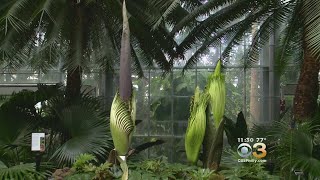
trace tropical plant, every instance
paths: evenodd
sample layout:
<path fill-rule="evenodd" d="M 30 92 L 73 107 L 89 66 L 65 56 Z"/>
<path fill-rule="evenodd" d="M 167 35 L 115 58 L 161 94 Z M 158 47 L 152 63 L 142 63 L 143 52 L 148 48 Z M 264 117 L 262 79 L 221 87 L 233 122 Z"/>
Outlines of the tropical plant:
<path fill-rule="evenodd" d="M 189 121 L 187 130 L 185 136 L 185 146 L 187 157 L 190 162 L 194 164 L 197 163 L 200 150 L 201 150 L 201 146 L 205 135 L 206 123 L 206 110 L 209 98 L 209 95 L 204 93 L 203 95 L 200 91 L 198 86 L 195 91 L 195 94 L 191 102 L 190 112 L 191 114 Z"/>
<path fill-rule="evenodd" d="M 67 180 L 78 179 L 85 179 L 100 180 L 113 179 L 117 177 L 115 173 L 114 175 L 111 170 L 112 166 L 112 164 L 108 162 L 98 165 L 97 158 L 91 154 L 82 154 L 77 157 L 77 158 L 75 162 L 73 163 L 71 172 L 63 179 L 69 179 Z"/>
<path fill-rule="evenodd" d="M 18 93 L 13 93 L 9 99 L 4 103 L 0 107 L 0 144 L 1 160 L 7 164 L 11 165 L 20 164 L 24 159 L 24 162 L 33 162 L 33 156 L 30 151 L 31 133 L 38 129 L 40 123 L 42 119 L 41 112 L 38 111 L 35 105 L 48 99 L 53 96 L 57 95 L 58 90 L 59 86 L 52 86 L 48 87 L 39 85 L 38 90 L 35 92 L 24 90 Z"/>
<path fill-rule="evenodd" d="M 238 154 L 238 153 L 230 149 L 228 151 L 228 149 L 224 151 L 224 154 L 222 160 L 222 164 L 224 165 L 225 169 L 219 172 L 221 174 L 226 178 L 224 179 L 235 180 L 239 180 L 243 179 L 254 180 L 267 179 L 280 180 L 279 176 L 272 175 L 266 170 L 264 166 L 266 164 L 257 162 L 258 163 L 240 163 L 236 160 L 240 158 L 241 158 Z"/>
<path fill-rule="evenodd" d="M 98 162 L 97 161 L 96 157 L 91 154 L 81 154 L 75 159 L 77 160 L 73 163 L 72 168 L 79 172 L 84 172 L 89 170 L 87 169 L 91 169 L 92 164 L 90 163 L 94 162 Z"/>
<path fill-rule="evenodd" d="M 22 0 L 16 1 L 4 0 L 0 12 L 0 29 L 2 33 L 0 35 L 0 41 L 1 63 L 8 67 L 12 67 L 16 69 L 25 66 L 30 66 L 35 69 L 46 71 L 51 67 L 57 65 L 62 59 L 63 69 L 67 71 L 67 96 L 74 97 L 80 95 L 81 76 L 82 72 L 88 69 L 92 63 L 99 67 L 108 70 L 112 69 L 119 58 L 119 54 L 121 34 L 121 25 L 122 19 L 121 12 L 122 0 L 111 1 L 111 0 L 94 1 L 90 0 L 39 0 L 35 1 L 31 0 Z M 134 68 L 139 76 L 143 76 L 142 66 L 151 67 L 155 65 L 159 66 L 162 70 L 170 70 L 172 62 L 167 61 L 166 55 L 173 59 L 179 55 L 174 49 L 177 46 L 173 38 L 170 37 L 165 23 L 174 24 L 189 12 L 180 7 L 179 1 L 155 0 L 144 0 L 139 2 L 133 1 L 128 1 L 129 22 L 131 26 L 133 37 L 130 46 L 132 50 Z M 183 1 L 187 5 L 195 2 Z M 173 15 L 173 11 L 177 12 Z"/>
<path fill-rule="evenodd" d="M 130 70 L 131 62 L 130 32 L 128 19 L 126 5 L 124 0 L 122 14 L 123 12 L 123 28 L 121 44 L 120 65 L 120 81 L 119 92 L 117 92 L 112 103 L 110 114 L 110 123 L 111 133 L 113 140 L 115 148 L 116 154 L 117 159 L 120 161 L 120 165 L 123 171 L 122 179 L 128 179 L 128 168 L 126 162 L 127 155 L 131 141 L 132 136 L 135 124 L 136 112 L 136 105 L 134 93 L 132 89 L 131 68 Z"/>
<path fill-rule="evenodd" d="M 32 180 L 36 179 L 40 180 L 43 179 L 43 180 L 47 177 L 49 175 L 43 172 L 37 172 L 35 168 L 35 163 L 21 164 L 8 167 L 1 161 L 0 162 L 0 179 L 4 179 L 2 180 L 9 179 L 21 179 Z"/>
<path fill-rule="evenodd" d="M 226 93 L 225 86 L 225 81 L 224 77 L 221 72 L 221 61 L 218 61 L 214 72 L 209 76 L 207 85 L 206 89 L 203 94 L 200 94 L 199 90 L 200 89 L 196 88 L 194 97 L 191 103 L 190 112 L 191 114 L 189 119 L 188 126 L 185 137 L 185 146 L 188 160 L 192 163 L 197 163 L 199 154 L 200 153 L 201 143 L 203 144 L 203 154 L 202 158 L 204 167 L 216 170 L 218 169 L 220 163 L 223 146 L 223 138 L 224 126 L 225 120 L 223 119 L 225 104 Z"/>
<path fill-rule="evenodd" d="M 298 171 L 302 171 L 307 179 L 314 179 L 320 177 L 319 170 L 320 164 L 320 160 L 317 154 L 319 143 L 317 140 L 317 138 L 320 132 L 318 125 L 311 124 L 320 120 L 318 119 L 309 120 L 310 122 L 299 123 L 295 123 L 292 118 L 290 111 L 287 113 L 281 121 L 275 121 L 271 127 L 263 127 L 255 126 L 252 130 L 253 136 L 257 136 L 264 137 L 260 134 L 264 134 L 266 138 L 267 137 L 269 150 L 268 156 L 271 161 L 275 164 L 275 171 L 280 172 L 280 175 L 286 177 L 293 178 L 296 176 L 293 172 L 294 170 Z"/>
<path fill-rule="evenodd" d="M 189 166 L 177 163 L 168 163 L 166 157 L 159 157 L 155 159 L 151 159 L 139 162 L 131 163 L 129 164 L 130 170 L 130 179 L 136 180 L 151 179 L 177 179 L 196 180 L 223 179 L 222 177 L 218 175 L 213 171 L 208 169 L 204 169 L 193 166 Z"/>
<path fill-rule="evenodd" d="M 241 111 L 238 115 L 236 122 L 234 122 L 230 119 L 226 117 L 223 117 L 226 119 L 225 130 L 229 145 L 233 148 L 237 146 L 239 141 L 238 142 L 238 138 L 247 138 L 248 136 L 248 130 L 246 122 L 244 116 L 242 112 Z"/>
<path fill-rule="evenodd" d="M 187 61 L 185 69 L 192 67 L 196 62 L 200 60 L 203 53 L 207 52 L 209 47 L 214 46 L 219 46 L 221 40 L 227 43 L 220 58 L 226 61 L 228 56 L 234 46 L 240 43 L 247 33 L 251 33 L 253 25 L 259 28 L 253 33 L 252 42 L 248 49 L 248 53 L 244 56 L 245 61 L 244 63 L 245 67 L 249 67 L 258 61 L 258 54 L 263 45 L 277 34 L 280 36 L 277 39 L 276 58 L 278 63 L 278 67 L 284 67 L 289 61 L 297 61 L 302 62 L 299 81 L 296 91 L 294 102 L 294 108 L 295 118 L 302 119 L 313 116 L 316 112 L 318 92 L 319 87 L 318 82 L 320 46 L 319 40 L 320 36 L 319 31 L 320 27 L 319 25 L 320 15 L 316 12 L 320 7 L 320 2 L 309 0 L 273 0 L 269 1 L 259 0 L 242 0 L 238 1 L 234 0 L 211 0 L 204 1 L 202 5 L 193 7 L 191 12 L 178 23 L 173 29 L 171 33 L 173 35 L 180 31 L 188 33 L 178 47 L 178 51 L 186 52 L 190 47 L 199 46 L 194 53 Z M 279 33 L 275 33 L 275 31 L 282 31 Z M 281 75 L 283 68 L 280 68 Z"/>
<path fill-rule="evenodd" d="M 223 153 L 222 164 L 223 168 L 219 173 L 223 174 L 226 178 L 227 179 L 258 179 L 279 179 L 279 177 L 275 176 L 274 176 L 270 173 L 266 167 L 266 163 L 257 161 L 258 162 L 253 163 L 249 163 L 243 162 L 239 163 L 238 160 L 242 158 L 235 149 L 226 148 Z M 258 159 L 253 156 L 249 156 L 247 160 L 256 160 Z"/>
<path fill-rule="evenodd" d="M 1 128 L 0 145 L 1 160 L 10 166 L 16 165 L 22 163 L 34 162 L 35 153 L 30 152 L 31 133 L 38 132 L 46 132 L 46 152 L 41 157 L 42 165 L 47 161 L 54 162 L 56 166 L 64 166 L 72 163 L 79 154 L 86 153 L 91 153 L 105 160 L 106 153 L 110 150 L 112 146 L 107 119 L 106 113 L 101 107 L 98 99 L 85 94 L 81 94 L 80 101 L 72 104 L 67 103 L 59 86 L 47 86 L 39 85 L 39 90 L 34 92 L 28 91 L 23 91 L 12 95 L 10 99 L 0 107 L 0 124 Z"/>
<path fill-rule="evenodd" d="M 50 159 L 56 162 L 60 165 L 69 165 L 75 161 L 77 156 L 84 153 L 90 153 L 100 158 L 105 159 L 108 151 L 112 148 L 112 144 L 107 116 L 107 114 L 101 105 L 99 99 L 86 94 L 80 94 L 80 100 L 70 105 L 63 96 L 57 97 L 48 101 L 50 108 L 47 112 L 52 116 L 43 126 L 51 130 L 48 141 L 49 146 L 47 151 L 50 156 Z"/>

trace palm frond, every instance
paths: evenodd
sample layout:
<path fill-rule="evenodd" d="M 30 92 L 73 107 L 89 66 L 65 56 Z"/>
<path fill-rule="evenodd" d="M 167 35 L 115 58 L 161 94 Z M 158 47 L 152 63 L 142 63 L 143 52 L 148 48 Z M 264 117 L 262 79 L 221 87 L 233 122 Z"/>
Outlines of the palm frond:
<path fill-rule="evenodd" d="M 133 57 L 133 64 L 134 64 L 133 68 L 133 72 L 137 74 L 138 76 L 138 78 L 143 78 L 144 76 L 144 74 L 142 66 L 140 62 L 139 63 L 139 58 L 137 54 L 137 53 L 131 45 L 131 49 Z"/>
<path fill-rule="evenodd" d="M 238 3 L 233 4 L 224 8 L 220 10 L 203 21 L 198 24 L 200 25 L 195 26 L 188 35 L 179 46 L 183 49 L 187 49 L 197 42 L 205 40 L 205 39 L 218 31 L 218 30 L 223 28 L 236 19 L 245 15 L 251 9 L 249 5 L 245 5 L 247 7 L 242 9 L 238 6 L 242 4 L 238 2 Z"/>
<path fill-rule="evenodd" d="M 208 37 L 215 33 L 220 32 L 218 31 L 228 26 L 230 26 L 231 23 L 248 14 L 248 12 L 252 10 L 255 6 L 255 3 L 249 3 L 241 1 L 238 1 L 219 10 L 215 13 L 204 20 L 197 25 L 191 31 L 188 35 L 179 46 L 183 49 L 188 49 L 194 44 L 200 41 L 206 40 Z"/>
<path fill-rule="evenodd" d="M 211 9 L 212 10 L 227 4 L 235 1 L 233 0 L 218 0 L 214 1 L 209 1 L 206 3 L 196 8 L 189 14 L 176 25 L 171 32 L 173 34 L 174 34 L 181 30 L 185 27 L 192 22 L 196 21 L 197 17 L 210 14 L 209 13 Z"/>
<path fill-rule="evenodd" d="M 24 11 L 24 8 L 30 8 L 31 1 L 27 0 L 22 0 L 20 1 L 9 1 L 5 2 L 3 7 L 0 12 L 0 21 L 1 25 L 3 22 L 5 25 L 4 30 L 4 34 L 6 35 L 8 31 L 9 28 L 11 27 L 16 30 L 14 31 L 21 32 L 26 29 L 27 29 L 29 21 L 30 16 L 28 17 L 24 17 L 19 15 Z M 27 14 L 25 13 L 25 15 L 29 15 Z"/>
<path fill-rule="evenodd" d="M 247 63 L 250 65 L 259 61 L 259 53 L 261 49 L 269 40 L 271 34 L 285 22 L 286 18 L 286 17 L 290 11 L 290 3 L 287 3 L 278 5 L 272 5 L 275 6 L 272 10 L 266 17 L 262 17 L 262 24 L 259 25 L 259 28 L 253 36 L 253 39 L 251 44 L 248 50 L 247 49 L 247 54 L 245 58 L 249 58 L 248 59 Z"/>
<path fill-rule="evenodd" d="M 187 10 L 192 12 L 193 9 L 197 8 L 197 7 L 202 5 L 203 4 L 201 0 L 180 0 L 183 7 L 183 8 L 187 9 Z"/>
<path fill-rule="evenodd" d="M 94 106 L 90 105 L 90 101 L 86 101 L 85 105 L 74 105 L 60 109 L 54 108 L 59 118 L 57 123 L 62 127 L 63 133 L 62 135 L 67 135 L 68 133 L 71 138 L 64 143 L 58 148 L 55 151 L 51 157 L 51 159 L 55 161 L 60 165 L 73 163 L 78 155 L 82 154 L 87 153 L 93 154 L 99 157 L 104 157 L 108 149 L 111 148 L 110 136 L 108 130 L 109 128 L 107 124 L 105 114 L 92 109 Z"/>
<path fill-rule="evenodd" d="M 10 167 L 6 167 L 0 160 L 0 179 L 24 179 L 28 180 L 39 179 L 45 179 L 46 176 L 44 174 L 40 173 L 35 170 L 35 165 L 34 163 L 26 164 L 22 164 Z M 2 163 L 2 167 L 1 165 Z"/>
<path fill-rule="evenodd" d="M 283 74 L 286 67 L 289 62 L 293 60 L 294 63 L 298 61 L 293 59 L 298 59 L 299 61 L 298 62 L 302 60 L 302 28 L 301 23 L 302 25 L 301 18 L 299 17 L 301 10 L 302 6 L 302 2 L 298 0 L 288 18 L 288 23 L 284 29 L 280 34 L 280 36 L 277 42 L 276 55 L 277 72 L 281 75 Z"/>
<path fill-rule="evenodd" d="M 168 1 L 165 4 L 158 1 L 156 1 L 158 4 L 162 6 L 162 10 L 164 6 L 165 7 L 165 11 L 161 14 L 160 18 L 155 22 L 152 24 L 154 24 L 152 28 L 153 28 L 153 30 L 157 29 L 160 25 L 160 24 L 164 22 L 164 21 L 168 16 L 171 13 L 178 7 L 180 6 L 180 0 L 172 0 L 172 2 Z M 150 4 L 152 5 L 156 7 L 157 7 L 156 4 Z M 165 5 L 168 3 L 169 3 L 169 5 Z"/>
<path fill-rule="evenodd" d="M 310 48 L 312 55 L 318 59 L 320 58 L 320 37 L 319 33 L 320 29 L 320 16 L 318 12 L 319 12 L 320 8 L 320 3 L 319 1 L 305 0 L 303 3 L 302 11 L 304 18 L 304 24 L 305 32 L 304 36 L 307 46 Z"/>
<path fill-rule="evenodd" d="M 224 53 L 225 55 L 223 56 L 227 56 L 228 50 L 233 47 L 233 45 L 237 43 L 238 42 L 233 40 L 240 40 L 241 35 L 243 35 L 250 25 L 266 13 L 268 12 L 268 8 L 265 8 L 258 11 L 244 19 L 231 25 L 227 27 L 215 34 L 208 37 L 187 61 L 185 66 L 184 67 L 183 71 L 188 70 L 186 69 L 190 68 L 200 60 L 202 54 L 206 53 L 207 52 L 209 47 L 211 46 L 218 47 L 221 43 L 221 39 L 226 37 L 226 41 L 230 41 Z M 232 38 L 236 37 L 236 39 Z M 179 48 L 183 48 L 181 47 L 179 46 Z M 235 36 L 238 35 L 237 37 Z"/>
<path fill-rule="evenodd" d="M 309 175 L 311 179 L 319 176 L 319 167 L 320 160 L 314 157 L 313 150 L 315 146 L 313 138 L 315 132 L 319 132 L 319 126 L 308 123 L 297 124 L 293 122 L 291 116 L 290 110 L 284 117 L 281 121 L 275 121 L 271 126 L 267 127 L 263 127 L 255 126 L 252 130 L 253 136 L 258 137 L 267 137 L 267 142 L 269 146 L 269 156 L 274 158 L 278 166 L 282 171 L 286 171 L 290 174 L 292 170 L 302 170 L 304 173 Z"/>

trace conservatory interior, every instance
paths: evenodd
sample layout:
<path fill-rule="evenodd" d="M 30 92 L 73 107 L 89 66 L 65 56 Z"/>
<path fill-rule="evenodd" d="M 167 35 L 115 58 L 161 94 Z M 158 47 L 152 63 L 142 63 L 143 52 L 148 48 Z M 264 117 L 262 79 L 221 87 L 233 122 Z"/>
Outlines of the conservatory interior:
<path fill-rule="evenodd" d="M 320 111 L 318 107 L 320 50 L 320 1 L 304 0 L 67 0 L 2 0 L 0 4 L 0 180 L 107 180 L 111 179 L 134 180 L 172 180 L 176 179 L 191 180 L 278 180 L 315 180 L 320 179 Z"/>

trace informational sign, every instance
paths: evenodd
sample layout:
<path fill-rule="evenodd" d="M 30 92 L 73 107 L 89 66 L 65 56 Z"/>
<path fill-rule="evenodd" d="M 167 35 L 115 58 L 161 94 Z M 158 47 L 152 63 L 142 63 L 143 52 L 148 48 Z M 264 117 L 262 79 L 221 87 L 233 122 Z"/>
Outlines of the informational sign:
<path fill-rule="evenodd" d="M 31 151 L 35 151 L 44 152 L 45 150 L 45 133 L 32 133 L 31 147 Z"/>

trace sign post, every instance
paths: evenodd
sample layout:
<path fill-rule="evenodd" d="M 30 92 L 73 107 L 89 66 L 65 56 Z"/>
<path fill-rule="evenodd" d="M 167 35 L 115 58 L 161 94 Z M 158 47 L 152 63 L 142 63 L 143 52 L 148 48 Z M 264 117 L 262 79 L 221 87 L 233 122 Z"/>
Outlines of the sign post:
<path fill-rule="evenodd" d="M 41 157 L 43 153 L 44 151 L 45 153 L 45 133 L 32 133 L 31 144 L 31 151 L 32 151 L 36 153 L 35 156 L 36 167 L 36 171 L 39 171 L 40 169 Z"/>

